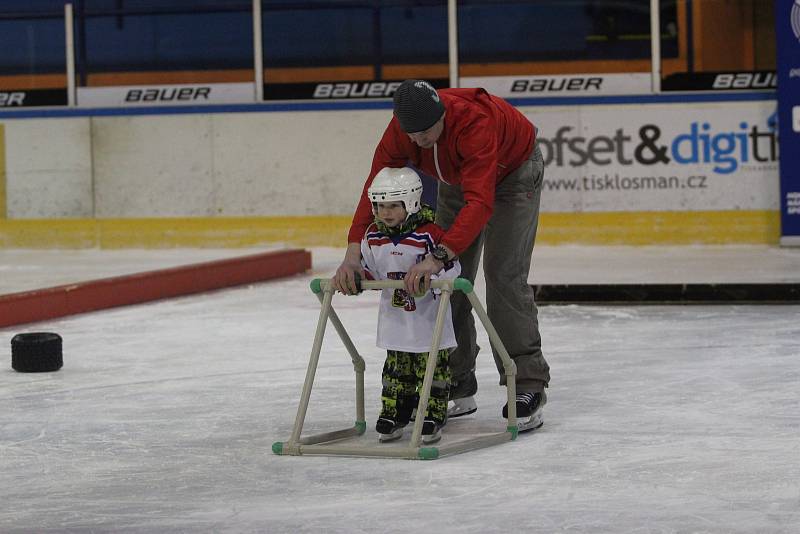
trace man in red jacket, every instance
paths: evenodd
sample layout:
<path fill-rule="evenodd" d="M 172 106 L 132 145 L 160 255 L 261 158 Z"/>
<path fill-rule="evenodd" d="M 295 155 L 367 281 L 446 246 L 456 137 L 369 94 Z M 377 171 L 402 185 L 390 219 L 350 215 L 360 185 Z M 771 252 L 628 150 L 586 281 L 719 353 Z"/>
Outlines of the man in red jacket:
<path fill-rule="evenodd" d="M 521 430 L 537 429 L 542 423 L 542 409 L 546 402 L 545 390 L 550 380 L 549 367 L 542 354 L 534 294 L 527 281 L 538 222 L 541 190 L 544 168 L 541 152 L 537 146 L 535 129 L 525 116 L 504 100 L 481 89 L 445 89 L 437 91 L 424 80 L 405 80 L 394 94 L 394 115 L 375 151 L 371 171 L 363 189 L 348 236 L 348 248 L 343 261 L 333 278 L 336 289 L 346 294 L 355 294 L 355 273 L 363 274 L 360 263 L 360 241 L 373 218 L 372 207 L 366 193 L 375 175 L 385 167 L 402 167 L 410 164 L 439 180 L 436 223 L 446 229 L 440 247 L 410 269 L 404 278 L 407 290 L 413 293 L 428 289 L 431 274 L 439 272 L 446 261 L 457 255 L 462 265 L 462 277 L 474 282 L 482 250 L 488 315 L 516 366 L 517 413 Z M 459 291 L 452 295 L 452 311 L 458 346 L 450 361 L 452 378 L 450 418 L 473 413 L 477 408 L 473 397 L 478 388 L 474 372 L 478 349 L 474 320 L 468 299 Z M 501 385 L 506 385 L 501 359 L 494 353 Z M 507 406 L 502 415 L 507 418 Z"/>

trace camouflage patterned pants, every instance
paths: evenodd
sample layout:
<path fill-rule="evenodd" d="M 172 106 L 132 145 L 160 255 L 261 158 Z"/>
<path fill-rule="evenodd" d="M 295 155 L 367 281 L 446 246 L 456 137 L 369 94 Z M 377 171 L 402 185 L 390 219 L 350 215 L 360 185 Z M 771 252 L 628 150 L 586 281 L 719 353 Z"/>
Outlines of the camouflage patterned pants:
<path fill-rule="evenodd" d="M 418 391 L 422 388 L 427 362 L 427 353 L 414 353 L 398 351 L 388 351 L 382 374 L 382 410 L 380 416 L 393 418 L 399 421 L 408 422 L 411 416 L 412 410 L 418 405 Z M 452 349 L 443 349 L 438 352 L 437 359 L 429 400 L 427 417 L 443 423 L 446 415 L 450 381 L 449 356 Z"/>

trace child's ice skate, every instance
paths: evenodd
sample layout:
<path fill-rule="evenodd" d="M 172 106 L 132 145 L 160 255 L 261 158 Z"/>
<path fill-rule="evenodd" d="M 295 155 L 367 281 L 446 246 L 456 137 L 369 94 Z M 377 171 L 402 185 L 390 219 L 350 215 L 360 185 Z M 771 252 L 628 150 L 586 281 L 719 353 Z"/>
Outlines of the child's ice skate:
<path fill-rule="evenodd" d="M 441 438 L 441 431 L 444 425 L 445 424 L 427 417 L 424 421 L 422 431 L 422 443 L 427 445 L 438 442 Z"/>
<path fill-rule="evenodd" d="M 379 417 L 375 428 L 379 435 L 379 442 L 386 442 L 391 441 L 401 438 L 407 422 L 398 421 L 390 417 Z"/>

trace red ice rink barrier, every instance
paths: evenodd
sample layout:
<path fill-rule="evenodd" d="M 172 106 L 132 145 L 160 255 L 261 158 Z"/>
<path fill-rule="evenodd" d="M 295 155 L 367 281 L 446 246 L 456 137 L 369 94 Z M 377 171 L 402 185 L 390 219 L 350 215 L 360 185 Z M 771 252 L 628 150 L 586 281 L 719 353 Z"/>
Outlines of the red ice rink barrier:
<path fill-rule="evenodd" d="M 301 273 L 311 268 L 311 255 L 309 251 L 291 249 L 144 272 L 4 295 L 0 295 L 0 327 L 23 324 L 109 308 L 128 305 L 268 280 Z"/>

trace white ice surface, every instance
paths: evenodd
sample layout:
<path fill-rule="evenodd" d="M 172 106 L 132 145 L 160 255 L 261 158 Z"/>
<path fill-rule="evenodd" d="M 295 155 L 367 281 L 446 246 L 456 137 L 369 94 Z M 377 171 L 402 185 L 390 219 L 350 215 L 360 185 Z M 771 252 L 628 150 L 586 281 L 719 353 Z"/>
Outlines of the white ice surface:
<path fill-rule="evenodd" d="M 549 306 L 539 309 L 544 350 L 553 371 L 544 427 L 513 442 L 431 461 L 273 455 L 271 443 L 290 438 L 320 307 L 308 286 L 309 279 L 330 275 L 342 251 L 314 250 L 315 269 L 306 275 L 250 286 L 0 330 L 0 425 L 0 532 L 376 532 L 797 533 L 800 527 L 800 306 Z M 332 327 L 328 329 L 304 434 L 353 425 L 353 368 Z M 376 293 L 354 297 L 337 296 L 333 304 L 367 363 L 366 381 L 368 430 L 361 440 L 377 440 L 372 426 L 379 406 L 381 351 L 375 348 Z M 50 330 L 64 337 L 64 368 L 56 373 L 24 374 L 11 370 L 10 340 L 16 332 Z M 478 360 L 478 413 L 447 425 L 443 440 L 505 427 L 499 413 L 504 401 L 491 357 L 483 351 Z M 478 341 L 489 347 L 483 330 Z"/>
<path fill-rule="evenodd" d="M 529 282 L 535 284 L 568 284 L 769 283 L 800 283 L 800 248 L 782 248 L 764 245 L 644 246 L 544 246 L 536 245 Z M 232 249 L 95 250 L 26 250 L 0 249 L 0 295 L 138 272 L 259 253 L 284 247 L 277 246 L 272 248 Z M 343 248 L 314 248 L 314 262 L 320 265 L 332 265 L 343 256 Z"/>
<path fill-rule="evenodd" d="M 783 248 L 765 245 L 708 245 L 686 246 L 537 246 L 534 253 L 530 282 L 538 284 L 645 284 L 726 283 L 800 283 L 800 248 Z"/>

